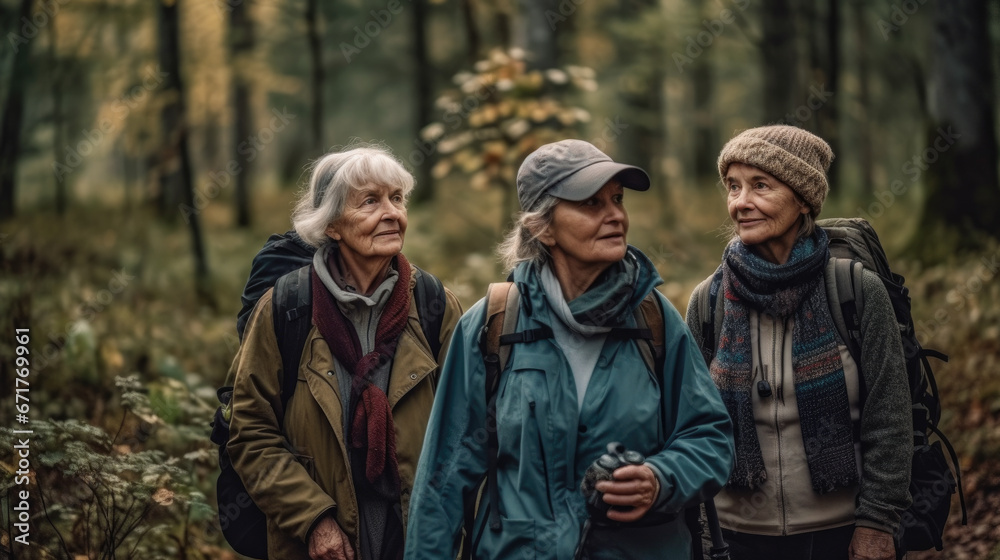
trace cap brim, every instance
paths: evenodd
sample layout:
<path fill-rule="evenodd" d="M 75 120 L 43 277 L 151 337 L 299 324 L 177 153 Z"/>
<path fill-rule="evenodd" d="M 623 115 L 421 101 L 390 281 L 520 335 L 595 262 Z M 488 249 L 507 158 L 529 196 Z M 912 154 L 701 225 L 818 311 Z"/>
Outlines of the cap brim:
<path fill-rule="evenodd" d="M 623 187 L 639 191 L 647 191 L 650 187 L 650 180 L 646 172 L 637 167 L 610 161 L 601 161 L 590 165 L 569 176 L 549 190 L 548 194 L 565 200 L 578 201 L 584 200 L 592 196 L 613 178 L 617 178 Z"/>

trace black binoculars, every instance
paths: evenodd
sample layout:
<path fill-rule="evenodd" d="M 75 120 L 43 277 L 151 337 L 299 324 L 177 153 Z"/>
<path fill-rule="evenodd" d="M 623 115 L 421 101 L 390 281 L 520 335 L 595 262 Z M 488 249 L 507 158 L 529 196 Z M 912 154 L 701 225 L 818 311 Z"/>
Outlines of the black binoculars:
<path fill-rule="evenodd" d="M 629 450 L 622 444 L 618 442 L 612 442 L 607 445 L 607 451 L 589 466 L 584 476 L 581 486 L 581 490 L 587 501 L 587 508 L 589 513 L 595 520 L 606 519 L 607 512 L 613 507 L 603 500 L 603 493 L 596 490 L 596 483 L 603 480 L 613 480 L 613 472 L 620 467 L 627 465 L 642 465 L 645 461 L 644 455 L 634 450 Z"/>

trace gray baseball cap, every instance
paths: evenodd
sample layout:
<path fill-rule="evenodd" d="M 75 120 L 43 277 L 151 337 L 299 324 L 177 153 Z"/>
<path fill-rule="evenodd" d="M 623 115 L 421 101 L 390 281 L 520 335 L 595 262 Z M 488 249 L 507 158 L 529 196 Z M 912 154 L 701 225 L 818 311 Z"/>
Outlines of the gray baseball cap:
<path fill-rule="evenodd" d="M 516 180 L 519 203 L 523 211 L 532 211 L 544 194 L 548 194 L 565 200 L 580 201 L 592 196 L 613 178 L 617 178 L 624 187 L 639 191 L 647 191 L 650 186 L 650 179 L 646 172 L 638 167 L 614 162 L 610 157 L 588 142 L 573 138 L 543 145 L 527 156 L 520 168 Z"/>

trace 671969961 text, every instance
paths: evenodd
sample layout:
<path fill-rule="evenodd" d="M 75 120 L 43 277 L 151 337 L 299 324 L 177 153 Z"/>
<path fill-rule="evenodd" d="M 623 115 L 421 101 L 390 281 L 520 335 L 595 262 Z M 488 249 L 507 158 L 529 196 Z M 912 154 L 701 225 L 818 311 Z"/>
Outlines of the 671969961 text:
<path fill-rule="evenodd" d="M 13 429 L 14 439 L 13 450 L 17 465 L 14 482 L 22 488 L 17 491 L 14 503 L 14 542 L 26 546 L 30 545 L 29 537 L 31 516 L 29 483 L 31 479 L 30 450 L 30 437 L 34 432 L 29 429 Z M 30 351 L 28 345 L 30 341 L 30 329 L 18 327 L 15 331 L 15 414 L 14 418 L 23 428 L 30 424 L 30 384 L 28 379 L 30 374 Z"/>

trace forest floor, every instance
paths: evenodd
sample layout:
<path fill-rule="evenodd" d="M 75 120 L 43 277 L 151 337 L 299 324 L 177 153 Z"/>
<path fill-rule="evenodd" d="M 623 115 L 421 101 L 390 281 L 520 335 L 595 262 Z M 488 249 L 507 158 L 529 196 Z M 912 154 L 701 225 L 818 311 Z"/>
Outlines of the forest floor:
<path fill-rule="evenodd" d="M 0 315 L 8 327 L 30 326 L 36 341 L 38 370 L 33 379 L 32 406 L 37 418 L 80 419 L 114 434 L 122 422 L 121 400 L 115 393 L 115 377 L 136 374 L 147 387 L 161 426 L 174 427 L 178 442 L 160 436 L 135 447 L 161 445 L 170 456 L 210 455 L 214 448 L 207 440 L 208 422 L 215 405 L 215 388 L 222 384 L 238 344 L 234 327 L 239 298 L 253 256 L 270 233 L 287 230 L 288 194 L 257 202 L 258 224 L 246 231 L 230 226 L 228 208 L 216 200 L 201 212 L 212 279 L 201 297 L 194 288 L 190 240 L 184 221 L 165 223 L 147 211 L 95 208 L 73 210 L 68 216 L 29 215 L 5 224 L 0 239 Z M 892 258 L 893 267 L 906 277 L 921 343 L 952 355 L 950 363 L 935 365 L 944 408 L 942 427 L 961 457 L 970 525 L 958 525 L 957 498 L 947 527 L 944 552 L 910 553 L 909 559 L 1000 560 L 1000 294 L 996 263 L 1000 258 L 1000 243 L 989 241 L 977 252 L 952 255 L 931 265 L 912 258 Z M 503 276 L 491 252 L 502 219 L 477 212 L 472 201 L 460 198 L 411 213 L 406 249 L 409 259 L 443 278 L 468 308 L 483 293 L 487 283 Z M 630 240 L 650 256 L 666 280 L 661 289 L 682 313 L 693 287 L 716 267 L 723 242 L 715 227 L 726 217 L 715 212 L 697 222 L 635 209 Z M 203 521 L 198 538 L 190 540 L 191 558 L 226 557 L 216 521 Z M 191 467 L 199 492 L 212 497 L 215 472 L 209 460 Z M 7 339 L 0 341 L 0 384 L 13 385 L 12 349 Z M 1 403 L 6 411 L 12 398 L 5 396 Z"/>

